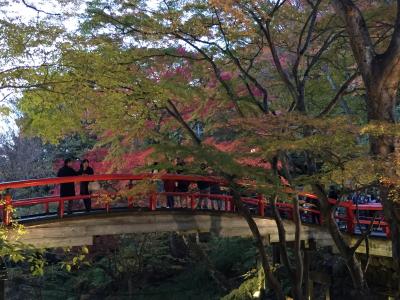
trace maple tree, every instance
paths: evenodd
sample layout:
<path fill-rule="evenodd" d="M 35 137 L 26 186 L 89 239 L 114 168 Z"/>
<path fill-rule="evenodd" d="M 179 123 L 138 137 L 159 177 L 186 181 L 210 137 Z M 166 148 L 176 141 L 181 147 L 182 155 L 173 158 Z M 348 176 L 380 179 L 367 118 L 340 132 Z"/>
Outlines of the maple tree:
<path fill-rule="evenodd" d="M 333 218 L 333 208 L 328 204 L 325 186 L 335 184 L 342 187 L 344 193 L 361 186 L 368 186 L 393 173 L 393 166 L 383 167 L 395 159 L 390 154 L 396 154 L 396 126 L 380 122 L 395 123 L 394 111 L 398 81 L 398 18 L 395 14 L 394 1 L 365 3 L 357 6 L 351 0 L 333 1 L 164 1 L 156 8 L 149 8 L 144 1 L 89 1 L 80 34 L 63 41 L 58 47 L 59 54 L 50 65 L 44 64 L 20 76 L 33 88 L 26 90 L 18 105 L 24 116 L 20 123 L 25 131 L 54 143 L 70 133 L 85 132 L 99 137 L 99 146 L 104 148 L 114 165 L 129 161 L 127 166 L 119 165 L 121 171 L 133 168 L 140 155 L 141 164 L 145 164 L 144 157 L 151 153 L 155 160 L 172 161 L 175 157 L 190 158 L 190 171 L 198 171 L 200 163 L 207 163 L 213 172 L 230 180 L 239 208 L 237 180 L 250 179 L 257 183 L 257 188 L 271 198 L 294 202 L 298 216 L 298 201 L 280 192 L 283 188 L 282 177 L 290 184 L 309 186 L 319 194 L 326 223 L 350 271 L 355 288 L 361 293 L 367 293 L 364 269 L 355 254 L 355 249 L 346 244 Z M 296 299 L 302 299 L 302 267 L 299 230 L 297 231 L 294 263 L 285 258 L 284 264 L 291 273 L 292 293 Z M 283 298 L 282 288 L 269 266 L 261 237 L 248 211 L 242 206 L 241 211 L 252 229 L 260 250 L 267 279 L 279 298 Z M 385 196 L 384 205 L 394 233 L 398 232 L 398 216 L 393 213 L 397 204 Z M 280 233 L 282 251 L 288 255 L 279 213 L 274 214 Z M 205 135 L 201 138 L 193 128 L 198 121 L 204 124 Z M 372 158 L 366 144 L 359 141 L 362 136 L 370 137 Z M 398 240 L 393 238 L 394 258 L 398 257 Z M 336 17 L 334 9 L 343 17 L 346 29 Z M 362 13 L 369 15 L 368 24 L 363 20 Z M 385 12 L 385 23 L 381 22 L 381 11 Z M 297 217 L 297 230 L 301 223 Z M 367 101 L 363 103 L 364 91 Z"/>

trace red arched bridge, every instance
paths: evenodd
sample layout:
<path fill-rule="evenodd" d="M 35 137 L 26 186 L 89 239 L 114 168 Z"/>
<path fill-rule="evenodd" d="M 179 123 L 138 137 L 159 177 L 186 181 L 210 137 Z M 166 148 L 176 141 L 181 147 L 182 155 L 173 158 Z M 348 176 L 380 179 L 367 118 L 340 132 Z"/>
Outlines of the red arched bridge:
<path fill-rule="evenodd" d="M 251 232 L 245 220 L 236 213 L 236 209 L 228 189 L 224 188 L 224 182 L 217 178 L 211 177 L 168 174 L 161 175 L 149 174 L 108 174 L 90 176 L 90 182 L 101 182 L 101 188 L 90 195 L 82 195 L 63 197 L 56 195 L 35 198 L 17 199 L 12 197 L 18 190 L 35 187 L 52 187 L 71 182 L 78 183 L 88 181 L 88 176 L 60 177 L 0 183 L 0 190 L 3 195 L 0 207 L 3 225 L 8 226 L 17 221 L 24 224 L 26 233 L 19 237 L 11 233 L 10 239 L 18 238 L 21 242 L 42 247 L 54 247 L 88 245 L 93 244 L 93 236 L 116 234 L 175 231 L 180 232 L 212 232 L 220 236 L 250 236 Z M 337 205 L 335 216 L 341 230 L 345 231 L 345 238 L 351 243 L 355 243 L 358 239 L 357 235 L 373 222 L 369 249 L 371 255 L 391 256 L 391 244 L 388 238 L 390 234 L 388 223 L 384 220 L 381 204 L 356 205 L 349 201 L 339 201 Z M 299 193 L 302 204 L 300 210 L 302 221 L 302 239 L 306 242 L 312 239 L 320 246 L 333 246 L 333 242 L 327 230 L 320 225 L 320 213 L 316 206 L 318 199 L 313 194 Z M 251 211 L 263 237 L 272 243 L 279 240 L 275 222 L 271 217 L 271 208 L 267 199 L 260 194 L 242 195 L 241 200 Z M 284 219 L 287 241 L 294 241 L 295 229 L 291 221 L 293 204 L 280 202 L 276 204 Z M 84 211 L 82 203 L 82 198 L 91 198 L 93 206 L 90 212 Z M 183 181 L 188 188 L 186 192 L 178 192 L 174 188 L 179 186 Z M 176 202 L 174 207 L 166 208 L 168 197 Z M 190 187 L 202 185 L 212 188 L 200 191 Z M 65 210 L 65 203 L 74 203 L 72 211 Z M 357 251 L 365 253 L 365 245 L 362 244 Z M 167 191 L 161 191 L 164 184 Z M 203 207 L 198 207 L 201 202 Z"/>

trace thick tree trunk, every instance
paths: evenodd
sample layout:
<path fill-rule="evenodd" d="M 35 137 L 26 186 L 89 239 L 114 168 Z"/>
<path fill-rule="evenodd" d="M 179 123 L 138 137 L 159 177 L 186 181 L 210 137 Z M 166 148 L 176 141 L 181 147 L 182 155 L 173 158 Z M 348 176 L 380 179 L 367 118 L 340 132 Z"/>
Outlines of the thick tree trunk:
<path fill-rule="evenodd" d="M 400 0 L 397 0 L 397 14 L 390 42 L 387 48 L 383 53 L 377 54 L 369 32 L 367 24 L 364 19 L 360 8 L 351 0 L 331 0 L 337 11 L 344 21 L 350 38 L 350 44 L 352 48 L 353 54 L 362 76 L 366 90 L 366 94 L 368 117 L 368 122 L 380 122 L 395 123 L 396 121 L 394 112 L 400 78 Z M 400 149 L 398 141 L 390 133 L 386 133 L 378 137 L 371 137 L 371 154 L 380 158 L 387 159 L 388 169 L 381 175 L 384 177 L 399 177 L 400 174 L 396 174 L 397 164 L 396 158 L 400 158 Z M 388 192 L 395 187 L 381 185 L 383 207 L 386 218 L 390 222 L 392 230 L 392 243 L 393 258 L 396 263 L 396 272 L 399 279 L 398 290 L 400 290 L 400 269 L 399 263 L 400 251 L 399 239 L 398 235 L 400 226 L 400 219 L 398 211 L 400 204 L 390 199 Z M 396 292 L 400 295 L 400 291 Z"/>
<path fill-rule="evenodd" d="M 376 83 L 366 87 L 367 93 L 367 102 L 368 122 L 381 122 L 394 123 L 396 122 L 395 115 L 395 110 L 398 80 L 397 77 L 394 83 L 392 78 L 384 79 L 380 78 L 376 78 L 375 82 Z M 381 136 L 377 137 L 371 137 L 371 154 L 385 158 L 396 151 L 395 146 L 395 140 L 389 136 Z"/>
<path fill-rule="evenodd" d="M 396 271 L 397 275 L 397 284 L 396 299 L 400 299 L 400 237 L 400 203 L 392 200 L 390 195 L 391 193 L 396 197 L 400 197 L 400 192 L 398 188 L 394 187 L 381 186 L 380 190 L 383 203 L 384 214 L 386 219 L 390 225 L 391 238 L 392 244 L 392 254 L 394 267 Z"/>
<path fill-rule="evenodd" d="M 393 66 L 389 78 L 377 78 L 376 84 L 367 87 L 367 96 L 368 118 L 370 122 L 379 122 L 396 123 L 395 110 L 399 80 L 399 75 L 400 66 Z M 385 217 L 390 224 L 391 232 L 392 250 L 392 254 L 398 281 L 397 299 L 400 299 L 400 243 L 399 239 L 400 227 L 400 203 L 395 201 L 394 197 L 390 195 L 390 192 L 397 194 L 399 193 L 394 185 L 380 186 L 381 196 Z M 371 154 L 387 161 L 389 168 L 384 176 L 395 178 L 399 178 L 398 166 L 400 155 L 400 149 L 399 138 L 392 136 L 388 132 L 388 135 L 383 135 L 376 137 L 371 137 Z M 379 76 L 382 72 L 377 73 Z"/>

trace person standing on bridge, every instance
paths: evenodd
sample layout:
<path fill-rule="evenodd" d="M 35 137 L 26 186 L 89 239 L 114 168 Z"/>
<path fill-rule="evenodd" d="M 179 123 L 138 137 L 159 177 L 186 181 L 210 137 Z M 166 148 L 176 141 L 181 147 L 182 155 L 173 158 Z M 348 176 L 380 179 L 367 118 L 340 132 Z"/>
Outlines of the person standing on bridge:
<path fill-rule="evenodd" d="M 88 159 L 84 159 L 81 163 L 80 165 L 80 169 L 78 173 L 78 175 L 92 175 L 94 174 L 94 170 L 90 167 Z M 85 181 L 80 183 L 80 195 L 90 195 L 92 191 L 89 191 L 89 182 Z M 91 199 L 90 197 L 88 198 L 83 198 L 84 203 L 86 212 L 90 212 L 91 208 Z"/>
<path fill-rule="evenodd" d="M 176 191 L 176 182 L 175 180 L 167 179 L 163 179 L 164 190 L 166 194 L 167 202 L 167 208 L 174 208 L 174 204 L 175 202 L 173 193 Z M 172 173 L 167 168 L 166 173 L 168 174 Z"/>
<path fill-rule="evenodd" d="M 57 177 L 63 177 L 76 176 L 77 172 L 72 168 L 72 161 L 70 158 L 66 158 L 68 159 L 65 159 L 63 167 L 62 167 L 58 170 Z M 60 186 L 60 197 L 66 197 L 75 196 L 75 186 L 74 182 L 70 182 L 66 183 L 61 183 Z M 68 201 L 68 214 L 72 214 L 72 209 L 73 203 L 72 201 Z"/>
<path fill-rule="evenodd" d="M 208 209 L 208 203 L 210 191 L 210 183 L 207 181 L 198 181 L 197 184 L 198 189 L 200 194 L 197 207 L 199 209 Z M 202 163 L 200 167 L 205 176 L 207 173 L 207 165 L 203 163 Z"/>
<path fill-rule="evenodd" d="M 210 194 L 220 196 L 223 194 L 221 189 L 220 184 L 215 182 L 210 185 Z M 222 209 L 222 205 L 223 201 L 221 198 L 217 197 L 213 197 L 211 198 L 212 202 L 212 209 L 214 210 L 218 210 L 218 211 Z"/>
<path fill-rule="evenodd" d="M 190 183 L 190 181 L 182 180 L 178 180 L 177 182 L 176 191 L 182 193 L 187 193 L 189 189 Z M 177 174 L 183 174 L 185 169 L 185 166 L 186 164 L 184 160 L 180 158 L 177 158 L 177 164 L 176 162 L 177 170 Z M 186 196 L 183 196 L 181 195 L 177 198 L 180 204 L 180 207 L 183 208 L 183 204 L 186 204 L 185 206 L 187 207 L 187 203 L 185 203 Z"/>

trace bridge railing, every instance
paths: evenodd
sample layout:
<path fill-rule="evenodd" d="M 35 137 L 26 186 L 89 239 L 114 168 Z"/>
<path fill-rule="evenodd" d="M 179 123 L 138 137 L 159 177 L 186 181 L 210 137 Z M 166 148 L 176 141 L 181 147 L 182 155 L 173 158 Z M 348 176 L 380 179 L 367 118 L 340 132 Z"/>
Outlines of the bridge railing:
<path fill-rule="evenodd" d="M 106 197 L 110 199 L 116 196 L 116 193 L 104 192 L 94 193 L 90 195 L 81 195 L 62 197 L 58 195 L 25 199 L 12 199 L 9 191 L 19 189 L 40 186 L 56 185 L 69 182 L 108 181 L 126 182 L 129 190 L 132 182 L 147 180 L 154 182 L 176 181 L 174 182 L 184 181 L 194 183 L 201 181 L 224 186 L 226 183 L 218 178 L 212 177 L 169 174 L 160 175 L 148 174 L 108 174 L 102 175 L 63 177 L 27 180 L 14 182 L 0 183 L 0 191 L 7 191 L 3 197 L 0 207 L 3 224 L 8 225 L 12 222 L 13 209 L 42 205 L 44 214 L 50 214 L 50 206 L 54 203 L 57 208 L 57 214 L 59 218 L 63 218 L 65 213 L 65 202 L 71 202 L 76 203 L 83 199 L 89 198 L 94 200 Z M 236 212 L 232 197 L 228 194 L 202 194 L 198 192 L 157 192 L 153 190 L 145 193 L 125 196 L 123 200 L 123 207 L 133 209 L 138 202 L 136 198 L 143 200 L 139 207 L 151 210 L 161 209 L 166 197 L 170 196 L 174 197 L 185 204 L 180 203 L 179 208 L 194 209 L 198 208 L 199 199 L 204 199 L 211 208 L 227 212 Z M 382 230 L 388 237 L 390 234 L 389 225 L 382 216 L 377 218 L 369 216 L 360 216 L 359 212 L 382 212 L 381 204 L 355 205 L 350 201 L 340 201 L 329 199 L 337 208 L 334 217 L 341 228 L 349 233 L 353 233 L 362 226 L 368 226 L 373 221 L 375 230 Z M 241 197 L 242 202 L 256 215 L 263 217 L 270 214 L 270 203 L 261 195 L 256 195 L 252 197 Z M 300 212 L 303 222 L 322 224 L 322 217 L 318 209 L 304 206 L 300 206 Z M 293 203 L 277 202 L 277 209 L 288 219 L 293 219 Z M 100 204 L 100 208 L 108 212 L 115 209 L 115 201 L 104 201 Z M 317 196 L 310 194 L 300 193 L 303 197 L 317 201 Z"/>

